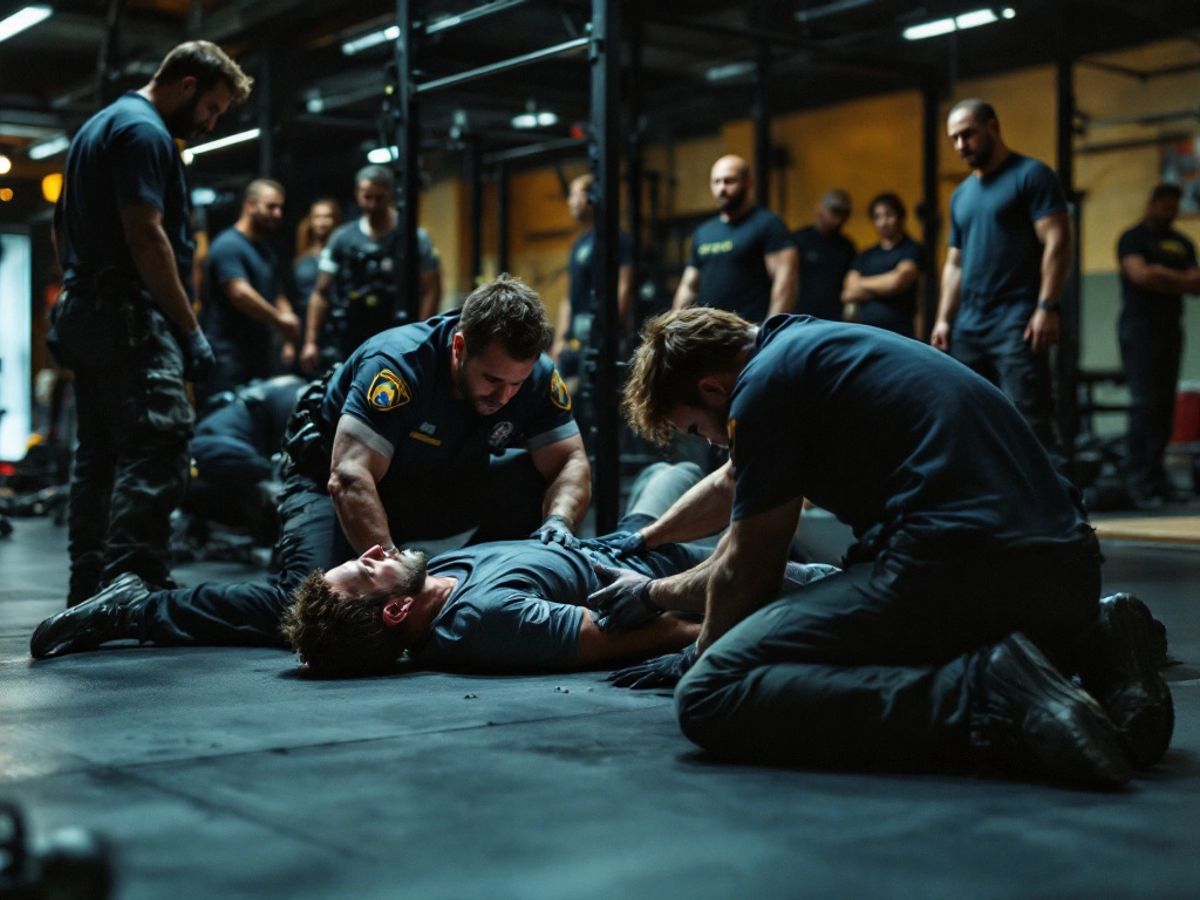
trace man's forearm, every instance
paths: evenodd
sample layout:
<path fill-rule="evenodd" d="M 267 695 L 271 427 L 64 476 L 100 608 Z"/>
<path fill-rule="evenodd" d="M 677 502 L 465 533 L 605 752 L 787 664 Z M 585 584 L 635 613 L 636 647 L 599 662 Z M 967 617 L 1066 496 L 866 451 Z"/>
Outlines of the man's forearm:
<path fill-rule="evenodd" d="M 662 609 L 701 614 L 706 610 L 709 578 L 715 566 L 725 553 L 728 543 L 726 535 L 719 543 L 712 556 L 690 569 L 680 573 L 652 581 L 649 587 L 649 600 Z"/>
<path fill-rule="evenodd" d="M 780 263 L 772 279 L 772 288 L 768 316 L 793 312 L 797 295 L 797 275 L 796 266 Z"/>
<path fill-rule="evenodd" d="M 782 572 L 772 588 L 769 573 L 759 572 L 754 574 L 737 572 L 729 562 L 733 554 L 726 554 L 721 563 L 715 565 L 708 579 L 704 623 L 697 644 L 698 650 L 702 653 L 714 642 L 745 618 L 778 596 Z"/>
<path fill-rule="evenodd" d="M 356 553 L 361 553 L 376 544 L 384 546 L 392 544 L 388 519 L 374 482 L 369 479 L 340 477 L 335 473 L 330 479 L 329 492 L 343 532 Z"/>
<path fill-rule="evenodd" d="M 718 532 L 728 525 L 732 509 L 733 487 L 728 463 L 694 485 L 661 516 L 641 531 L 648 546 L 652 547 L 671 542 L 684 542 L 709 536 Z"/>
<path fill-rule="evenodd" d="M 1047 240 L 1044 246 L 1041 267 L 1041 275 L 1039 291 L 1039 298 L 1056 301 L 1060 298 L 1066 277 L 1071 267 L 1071 240 L 1069 232 L 1064 229 L 1060 233 L 1056 233 L 1053 239 Z"/>
<path fill-rule="evenodd" d="M 199 327 L 186 292 L 179 276 L 173 251 L 165 232 L 159 226 L 149 226 L 139 230 L 139 234 L 129 240 L 129 247 L 140 277 L 154 300 L 173 324 L 185 333 L 193 331 Z"/>
<path fill-rule="evenodd" d="M 543 516 L 560 515 L 574 526 L 578 526 L 586 511 L 590 500 L 590 469 L 585 452 L 569 457 L 546 490 L 543 502 Z"/>
<path fill-rule="evenodd" d="M 274 305 L 261 296 L 254 288 L 247 283 L 238 283 L 230 286 L 226 292 L 232 306 L 241 314 L 255 321 L 270 325 L 275 325 L 280 316 L 280 310 Z"/>
<path fill-rule="evenodd" d="M 324 293 L 315 289 L 310 296 L 306 315 L 304 340 L 308 343 L 316 343 L 328 309 L 328 301 Z"/>
<path fill-rule="evenodd" d="M 961 277 L 961 267 L 948 265 L 943 268 L 941 294 L 939 300 L 937 315 L 937 321 L 949 323 L 953 322 L 956 315 L 959 302 Z"/>
<path fill-rule="evenodd" d="M 1196 292 L 1197 285 L 1195 271 L 1179 271 L 1157 264 L 1146 264 L 1139 281 L 1139 286 L 1153 292 L 1168 294 L 1176 296 L 1191 292 Z"/>

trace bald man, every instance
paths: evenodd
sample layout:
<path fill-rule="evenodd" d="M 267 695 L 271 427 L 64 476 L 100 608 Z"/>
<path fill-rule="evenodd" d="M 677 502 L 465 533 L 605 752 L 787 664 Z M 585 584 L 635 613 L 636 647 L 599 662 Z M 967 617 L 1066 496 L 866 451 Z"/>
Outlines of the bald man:
<path fill-rule="evenodd" d="M 772 315 L 791 311 L 795 302 L 798 265 L 796 249 L 784 223 L 769 211 L 755 205 L 752 200 L 753 178 L 747 162 L 734 154 L 717 159 L 711 170 L 710 188 L 719 210 L 718 215 L 699 226 L 693 236 L 690 259 L 675 294 L 673 308 L 677 310 L 696 305 L 719 308 L 735 312 L 750 322 L 760 322 Z"/>
<path fill-rule="evenodd" d="M 285 196 L 282 184 L 268 179 L 255 179 L 245 189 L 241 214 L 236 223 L 214 238 L 205 262 L 201 317 L 217 358 L 216 369 L 202 388 L 205 398 L 233 389 L 255 379 L 268 377 L 274 373 L 272 332 L 277 332 L 283 344 L 283 365 L 291 365 L 300 324 L 285 294 L 285 281 L 276 255 L 268 240 L 282 222 Z"/>

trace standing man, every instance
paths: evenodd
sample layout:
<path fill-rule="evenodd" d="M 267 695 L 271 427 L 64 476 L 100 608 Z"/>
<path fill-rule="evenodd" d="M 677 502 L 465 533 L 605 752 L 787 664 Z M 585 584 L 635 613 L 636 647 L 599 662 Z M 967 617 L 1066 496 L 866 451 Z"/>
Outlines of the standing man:
<path fill-rule="evenodd" d="M 852 212 L 851 198 L 847 192 L 838 188 L 832 188 L 825 193 L 817 207 L 814 223 L 795 232 L 792 237 L 797 249 L 799 261 L 799 297 L 796 312 L 838 322 L 844 317 L 841 299 L 843 283 L 856 253 L 855 244 L 841 231 Z"/>
<path fill-rule="evenodd" d="M 209 133 L 225 110 L 247 98 L 253 81 L 216 45 L 201 40 L 180 44 L 167 55 L 146 87 L 127 93 L 86 121 L 72 142 L 55 219 L 56 245 L 64 275 L 64 293 L 55 307 L 51 347 L 62 363 L 75 371 L 78 439 L 70 496 L 69 537 L 71 572 L 68 606 L 82 601 L 122 573 L 133 572 L 152 585 L 171 585 L 167 559 L 168 516 L 182 496 L 186 481 L 188 444 L 194 419 L 183 381 L 203 379 L 213 365 L 212 349 L 192 312 L 190 290 L 193 256 L 187 184 L 175 139 L 195 139 Z"/>
<path fill-rule="evenodd" d="M 559 319 L 551 354 L 564 378 L 569 381 L 580 374 L 580 351 L 591 342 L 592 329 L 599 317 L 599 310 L 594 307 L 594 204 L 590 193 L 594 179 L 591 173 L 576 177 L 570 184 L 567 201 L 570 213 L 583 230 L 570 249 L 568 260 L 568 297 L 559 307 Z M 628 330 L 630 323 L 632 287 L 632 247 L 629 235 L 621 229 L 619 233 L 618 320 L 623 331 Z"/>
<path fill-rule="evenodd" d="M 151 598 L 143 625 L 160 643 L 278 643 L 280 620 L 302 578 L 314 569 L 326 569 L 375 547 L 393 548 L 399 543 L 455 536 L 475 526 L 474 542 L 528 537 L 575 546 L 574 530 L 590 500 L 590 469 L 564 384 L 544 350 L 553 335 L 540 298 L 520 280 L 504 275 L 476 289 L 458 312 L 388 330 L 367 341 L 325 383 L 319 380 L 301 395 L 282 444 L 290 459 L 279 504 L 281 534 L 275 550 L 282 569 L 267 581 L 156 591 L 132 574 L 109 586 L 82 613 L 87 621 L 99 610 L 104 621 L 125 620 L 127 611 Z"/>
<path fill-rule="evenodd" d="M 812 765 L 918 767 L 1004 765 L 1083 784 L 1114 787 L 1129 779 L 1129 763 L 1151 765 L 1167 750 L 1173 722 L 1170 695 L 1153 662 L 1151 624 L 1143 605 L 1124 594 L 1099 605 L 1100 553 L 1073 486 L 1060 475 L 1012 405 L 986 380 L 926 346 L 879 329 L 788 315 L 757 327 L 721 310 L 691 310 L 659 317 L 647 325 L 626 388 L 625 409 L 637 431 L 661 441 L 675 428 L 730 447 L 731 463 L 698 484 L 640 536 L 647 547 L 731 522 L 710 562 L 678 576 L 639 585 L 608 603 L 706 612 L 702 633 L 691 653 L 661 659 L 619 679 L 679 684 L 675 700 L 684 734 L 717 754 Z M 807 497 L 851 525 L 859 542 L 848 552 L 844 569 L 777 600 L 802 502 Z M 1051 658 L 1069 674 L 1080 673 L 1089 695 L 1059 674 Z"/>
<path fill-rule="evenodd" d="M 381 165 L 368 165 L 355 174 L 355 199 L 365 215 L 336 229 L 320 257 L 317 281 L 308 303 L 304 346 L 301 353 L 301 368 L 308 373 L 317 369 L 323 348 L 329 361 L 346 359 L 365 340 L 406 320 L 408 299 L 401 296 L 402 274 L 394 271 L 399 235 L 397 228 L 398 214 L 393 205 L 394 179 L 390 170 Z M 418 280 L 420 295 L 418 320 L 423 321 L 435 313 L 441 298 L 441 280 L 438 255 L 426 230 L 418 228 Z M 328 319 L 327 337 L 322 337 Z M 328 346 L 321 348 L 321 341 L 326 339 Z"/>
<path fill-rule="evenodd" d="M 710 188 L 720 211 L 718 215 L 699 226 L 693 236 L 689 263 L 682 276 L 673 301 L 673 309 L 678 310 L 697 305 L 734 311 L 750 321 L 761 321 L 771 315 L 789 311 L 794 307 L 797 275 L 797 254 L 784 224 L 771 212 L 755 205 L 752 200 L 753 179 L 747 162 L 734 154 L 717 159 L 711 170 Z"/>
<path fill-rule="evenodd" d="M 272 373 L 272 332 L 277 332 L 282 342 L 281 360 L 286 368 L 292 363 L 300 324 L 286 296 L 284 278 L 274 251 L 266 241 L 278 228 L 283 218 L 284 189 L 278 182 L 257 178 L 246 187 L 241 215 L 233 226 L 221 232 L 212 242 L 205 264 L 203 316 L 205 330 L 211 340 L 217 360 L 216 369 L 204 387 L 206 397 L 234 389 L 254 379 L 268 378 Z"/>
<path fill-rule="evenodd" d="M 994 108 L 983 100 L 971 99 L 956 103 L 948 117 L 948 136 L 973 173 L 952 194 L 949 249 L 943 271 L 940 303 L 930 342 L 997 384 L 1022 413 L 1045 448 L 1058 451 L 1048 353 L 1059 338 L 1061 290 L 1071 265 L 1071 237 L 1065 197 L 1055 173 L 1044 163 L 1009 150 L 1003 141 Z"/>
<path fill-rule="evenodd" d="M 1121 235 L 1117 249 L 1122 284 L 1122 306 L 1118 327 L 1120 348 L 1131 396 L 1127 438 L 1127 488 L 1138 507 L 1152 507 L 1175 498 L 1163 464 L 1164 453 L 1172 430 L 1178 375 L 1183 346 L 1182 298 L 1185 293 L 1200 294 L 1200 275 L 1194 243 L 1171 227 L 1179 211 L 1181 189 L 1174 184 L 1160 184 L 1152 190 L 1143 221 Z"/>
<path fill-rule="evenodd" d="M 857 255 L 845 277 L 841 298 L 842 302 L 857 304 L 859 311 L 857 322 L 882 328 L 913 338 L 918 288 L 925 257 L 924 247 L 909 236 L 904 229 L 906 210 L 899 196 L 893 193 L 883 193 L 873 199 L 869 207 L 870 217 L 879 237 L 879 243 Z"/>

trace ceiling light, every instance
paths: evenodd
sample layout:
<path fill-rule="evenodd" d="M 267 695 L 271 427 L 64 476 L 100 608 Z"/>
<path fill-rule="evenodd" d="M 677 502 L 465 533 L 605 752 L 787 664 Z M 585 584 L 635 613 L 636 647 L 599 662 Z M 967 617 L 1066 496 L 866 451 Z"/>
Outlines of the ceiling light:
<path fill-rule="evenodd" d="M 994 23 L 1002 19 L 1010 20 L 1016 17 L 1016 11 L 1010 7 L 1004 7 L 998 14 L 991 8 L 983 8 L 963 13 L 956 16 L 934 20 L 905 28 L 902 36 L 908 40 L 913 41 L 930 38 Z"/>
<path fill-rule="evenodd" d="M 184 160 L 186 164 L 190 164 L 194 156 L 224 148 L 239 143 L 257 139 L 260 135 L 260 128 L 255 128 L 230 135 L 189 148 L 184 153 Z"/>
<path fill-rule="evenodd" d="M 29 158 L 33 160 L 39 160 L 51 157 L 69 148 L 69 140 L 66 135 L 60 135 L 32 145 L 26 151 Z"/>
<path fill-rule="evenodd" d="M 555 125 L 559 120 L 557 114 L 547 109 L 538 109 L 536 101 L 530 99 L 526 104 L 525 111 L 513 117 L 510 123 L 514 129 L 527 130 L 542 127 L 549 127 Z"/>
<path fill-rule="evenodd" d="M 193 207 L 206 207 L 215 203 L 217 199 L 217 193 L 212 187 L 198 187 L 191 190 L 191 203 Z"/>
<path fill-rule="evenodd" d="M 52 8 L 46 5 L 30 5 L 19 10 L 0 21 L 0 41 L 3 41 L 41 22 L 52 14 Z"/>
<path fill-rule="evenodd" d="M 11 171 L 12 167 L 12 162 L 8 155 L 0 154 L 0 175 L 4 175 Z"/>
<path fill-rule="evenodd" d="M 705 73 L 705 79 L 711 82 L 727 80 L 743 76 L 754 72 L 757 67 L 754 61 L 741 61 L 708 68 Z"/>
<path fill-rule="evenodd" d="M 400 35 L 399 26 L 393 25 L 384 29 L 369 33 L 343 43 L 340 49 L 344 55 L 354 55 L 361 52 L 389 41 L 396 41 Z"/>
<path fill-rule="evenodd" d="M 367 158 L 370 163 L 381 165 L 391 163 L 397 159 L 399 154 L 398 147 L 394 145 L 389 147 L 378 147 L 371 150 L 367 153 Z"/>
<path fill-rule="evenodd" d="M 6 188 L 0 188 L 0 202 L 10 202 L 14 196 L 13 189 L 5 187 Z"/>

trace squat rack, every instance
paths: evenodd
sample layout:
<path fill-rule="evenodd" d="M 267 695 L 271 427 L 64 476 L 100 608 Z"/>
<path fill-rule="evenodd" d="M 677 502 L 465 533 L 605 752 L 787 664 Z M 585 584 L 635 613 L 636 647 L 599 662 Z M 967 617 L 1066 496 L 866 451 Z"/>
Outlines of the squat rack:
<path fill-rule="evenodd" d="M 396 264 L 412 316 L 417 299 L 417 223 L 419 190 L 420 96 L 587 48 L 590 70 L 591 116 L 587 146 L 595 180 L 594 257 L 600 266 L 593 288 L 600 317 L 598 332 L 600 338 L 593 381 L 597 402 L 594 476 L 596 529 L 601 533 L 615 529 L 618 516 L 619 488 L 617 391 L 618 317 L 617 303 L 620 152 L 620 33 L 619 0 L 591 0 L 590 34 L 429 81 L 417 81 L 419 42 L 415 13 L 419 0 L 395 0 L 395 24 L 399 33 L 392 46 L 396 81 L 389 87 L 387 110 L 392 119 L 395 154 L 397 226 L 400 232 Z M 524 4 L 528 0 L 493 0 L 478 7 L 420 29 L 424 33 L 443 32 L 485 19 Z M 474 188 L 473 263 L 477 273 L 480 250 L 479 198 Z M 468 147 L 468 166 L 480 164 L 478 149 Z M 499 153 L 490 160 L 500 166 L 506 161 Z M 500 185 L 501 205 L 506 206 L 506 190 Z"/>

